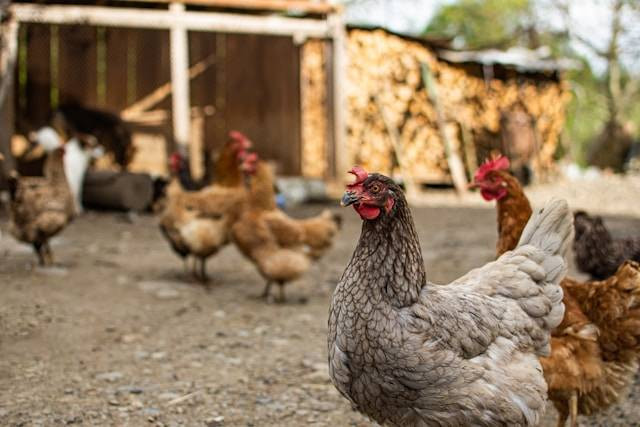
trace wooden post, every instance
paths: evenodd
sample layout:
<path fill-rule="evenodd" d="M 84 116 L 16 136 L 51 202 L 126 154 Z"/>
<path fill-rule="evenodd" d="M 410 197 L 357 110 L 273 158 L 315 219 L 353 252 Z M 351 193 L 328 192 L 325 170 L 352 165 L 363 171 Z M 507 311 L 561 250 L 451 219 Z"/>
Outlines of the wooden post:
<path fill-rule="evenodd" d="M 0 51 L 0 126 L 0 151 L 4 156 L 5 170 L 13 169 L 14 165 L 10 147 L 11 139 L 14 129 L 14 104 L 12 95 L 15 93 L 13 83 L 17 61 L 18 51 L 18 35 L 19 25 L 17 19 L 10 19 L 4 26 L 1 36 L 6 42 L 4 52 Z"/>
<path fill-rule="evenodd" d="M 328 21 L 332 39 L 333 53 L 332 57 L 333 61 L 332 67 L 333 81 L 333 113 L 334 135 L 334 154 L 336 175 L 335 178 L 341 180 L 345 173 L 352 165 L 353 160 L 347 146 L 347 117 L 348 113 L 346 104 L 347 66 L 348 59 L 346 46 L 347 38 L 343 14 L 340 11 L 329 16 Z"/>
<path fill-rule="evenodd" d="M 170 30 L 171 68 L 171 77 L 173 90 L 172 97 L 173 134 L 175 143 L 185 148 L 188 147 L 190 140 L 190 106 L 188 52 L 188 40 L 186 28 L 182 25 L 178 24 L 174 24 Z M 185 8 L 184 4 L 178 3 L 170 3 L 170 10 L 172 13 L 179 14 L 184 12 Z"/>

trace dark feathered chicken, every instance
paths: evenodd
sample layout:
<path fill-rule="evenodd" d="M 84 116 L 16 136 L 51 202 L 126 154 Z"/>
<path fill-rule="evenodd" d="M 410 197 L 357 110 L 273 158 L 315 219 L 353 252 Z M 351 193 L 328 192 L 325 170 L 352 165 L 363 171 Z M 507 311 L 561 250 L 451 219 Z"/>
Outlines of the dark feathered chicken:
<path fill-rule="evenodd" d="M 563 256 L 572 239 L 572 222 L 566 202 L 557 200 L 551 202 L 530 220 L 516 249 L 503 255 L 495 261 L 472 271 L 449 285 L 440 286 L 427 282 L 420 245 L 410 211 L 402 191 L 390 178 L 355 168 L 356 182 L 349 186 L 342 200 L 344 205 L 353 205 L 363 220 L 361 236 L 354 253 L 334 293 L 330 307 L 328 349 L 330 375 L 337 389 L 351 401 L 356 409 L 382 424 L 405 426 L 432 425 L 461 426 L 536 425 L 544 411 L 547 388 L 537 356 L 549 354 L 550 330 L 558 325 L 563 317 L 562 292 L 558 284 L 567 269 Z"/>
<path fill-rule="evenodd" d="M 61 232 L 68 224 L 75 214 L 74 201 L 66 179 L 63 162 L 64 148 L 58 148 L 49 154 L 45 163 L 44 177 L 21 177 L 14 173 L 9 175 L 8 180 L 10 199 L 10 219 L 9 230 L 14 237 L 23 242 L 33 245 L 41 265 L 53 265 L 53 255 L 49 245 L 49 239 Z"/>
<path fill-rule="evenodd" d="M 599 216 L 593 217 L 583 211 L 579 211 L 574 214 L 575 232 L 574 250 L 578 268 L 584 272 L 599 280 L 605 279 L 615 274 L 619 266 L 626 260 L 640 261 L 640 236 L 621 239 L 614 239 Z"/>

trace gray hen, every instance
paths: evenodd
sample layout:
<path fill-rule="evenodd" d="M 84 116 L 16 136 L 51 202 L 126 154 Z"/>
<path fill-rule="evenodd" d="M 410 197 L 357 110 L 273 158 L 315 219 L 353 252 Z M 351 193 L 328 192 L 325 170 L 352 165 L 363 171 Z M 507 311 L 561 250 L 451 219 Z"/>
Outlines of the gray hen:
<path fill-rule="evenodd" d="M 330 307 L 328 343 L 329 369 L 333 383 L 358 411 L 385 425 L 411 426 L 507 425 L 511 426 L 536 425 L 544 411 L 547 388 L 537 356 L 548 355 L 550 332 L 563 318 L 562 290 L 558 285 L 566 272 L 565 253 L 572 239 L 572 219 L 565 201 L 553 200 L 529 221 L 515 250 L 445 286 L 434 285 L 427 281 L 420 246 L 410 211 L 401 189 L 388 178 L 356 167 L 350 171 L 356 175 L 356 182 L 348 187 L 342 201 L 342 205 L 352 205 L 364 220 L 360 239 L 353 255 L 334 293 Z"/>

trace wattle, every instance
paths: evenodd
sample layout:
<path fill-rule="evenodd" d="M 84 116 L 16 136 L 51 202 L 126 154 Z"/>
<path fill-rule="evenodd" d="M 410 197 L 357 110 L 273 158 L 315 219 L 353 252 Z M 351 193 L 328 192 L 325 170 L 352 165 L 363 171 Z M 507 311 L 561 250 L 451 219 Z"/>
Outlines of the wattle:
<path fill-rule="evenodd" d="M 377 218 L 380 213 L 380 208 L 370 205 L 362 204 L 358 204 L 353 207 L 358 213 L 361 217 L 363 219 L 371 220 Z"/>
<path fill-rule="evenodd" d="M 499 200 L 507 194 L 507 189 L 505 188 L 501 188 L 494 190 L 482 189 L 480 192 L 482 197 L 487 201 L 495 200 Z"/>

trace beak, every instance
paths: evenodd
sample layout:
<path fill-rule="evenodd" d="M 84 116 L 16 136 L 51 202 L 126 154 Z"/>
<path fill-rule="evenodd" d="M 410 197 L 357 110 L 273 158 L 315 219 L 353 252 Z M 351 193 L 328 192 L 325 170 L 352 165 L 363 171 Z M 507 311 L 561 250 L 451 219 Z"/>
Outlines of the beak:
<path fill-rule="evenodd" d="M 346 207 L 358 202 L 359 198 L 355 192 L 347 191 L 343 194 L 341 201 L 341 206 Z"/>

